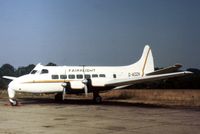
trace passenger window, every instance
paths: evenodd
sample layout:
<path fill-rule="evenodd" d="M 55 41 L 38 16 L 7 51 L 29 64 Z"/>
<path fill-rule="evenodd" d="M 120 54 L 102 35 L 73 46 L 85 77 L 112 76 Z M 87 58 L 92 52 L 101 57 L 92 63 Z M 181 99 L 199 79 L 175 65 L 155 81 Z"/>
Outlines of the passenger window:
<path fill-rule="evenodd" d="M 92 78 L 97 78 L 99 76 L 96 74 L 92 74 Z"/>
<path fill-rule="evenodd" d="M 105 78 L 106 77 L 105 74 L 100 74 L 99 77 L 101 77 Z"/>
<path fill-rule="evenodd" d="M 68 78 L 71 79 L 75 79 L 75 75 L 68 75 Z"/>
<path fill-rule="evenodd" d="M 58 79 L 60 77 L 57 75 L 52 75 L 52 79 Z"/>
<path fill-rule="evenodd" d="M 31 71 L 31 74 L 35 74 L 37 71 L 38 70 L 35 70 Z"/>
<path fill-rule="evenodd" d="M 116 74 L 113 74 L 113 78 L 116 78 Z"/>
<path fill-rule="evenodd" d="M 90 79 L 92 77 L 88 74 L 85 74 L 85 79 Z"/>
<path fill-rule="evenodd" d="M 47 74 L 48 72 L 48 70 L 46 69 L 42 69 L 41 74 Z"/>
<path fill-rule="evenodd" d="M 67 75 L 60 75 L 60 79 L 67 79 Z"/>
<path fill-rule="evenodd" d="M 76 79 L 83 79 L 83 75 L 79 74 L 75 76 L 78 78 Z"/>

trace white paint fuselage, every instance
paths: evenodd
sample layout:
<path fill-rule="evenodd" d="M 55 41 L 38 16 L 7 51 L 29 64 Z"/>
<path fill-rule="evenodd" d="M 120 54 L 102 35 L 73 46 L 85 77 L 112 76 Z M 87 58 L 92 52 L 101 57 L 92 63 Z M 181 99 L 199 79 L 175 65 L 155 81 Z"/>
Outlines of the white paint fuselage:
<path fill-rule="evenodd" d="M 9 88 L 13 90 L 21 92 L 42 93 L 47 93 L 62 92 L 63 90 L 63 86 L 61 86 L 65 83 L 70 82 L 70 86 L 72 90 L 83 89 L 84 87 L 83 80 L 85 79 L 84 75 L 90 75 L 91 83 L 94 88 L 97 87 L 104 87 L 105 83 L 114 79 L 124 79 L 136 77 L 140 76 L 140 72 L 133 72 L 133 69 L 129 67 L 131 66 L 110 67 L 106 67 L 84 66 L 43 66 L 39 64 L 33 69 L 32 73 L 35 69 L 36 73 L 32 74 L 31 73 L 20 77 L 14 80 L 9 84 Z M 48 73 L 42 73 L 42 70 L 48 70 Z M 68 76 L 64 80 L 61 76 Z M 70 75 L 76 76 L 73 78 L 69 78 Z M 53 75 L 59 77 L 57 78 L 52 78 Z M 78 79 L 78 75 L 83 77 Z M 101 75 L 105 76 L 106 77 L 101 77 Z"/>
<path fill-rule="evenodd" d="M 135 63 L 130 65 L 124 66 L 44 66 L 40 64 L 36 65 L 36 66 L 31 72 L 31 73 L 20 77 L 4 76 L 4 78 L 12 80 L 8 87 L 8 94 L 11 102 L 14 100 L 12 100 L 15 96 L 15 91 L 20 92 L 41 93 L 52 93 L 63 92 L 63 94 L 68 93 L 72 93 L 85 92 L 86 95 L 88 91 L 93 93 L 111 89 L 116 88 L 121 88 L 139 81 L 141 82 L 153 78 L 145 77 L 145 75 L 154 71 L 154 63 L 151 49 L 147 44 L 143 51 L 141 58 Z"/>

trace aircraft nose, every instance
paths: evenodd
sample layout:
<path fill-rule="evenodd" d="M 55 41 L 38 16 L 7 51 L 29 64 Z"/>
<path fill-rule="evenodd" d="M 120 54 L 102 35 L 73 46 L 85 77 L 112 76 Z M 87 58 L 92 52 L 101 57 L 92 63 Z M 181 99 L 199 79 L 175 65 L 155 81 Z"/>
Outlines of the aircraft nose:
<path fill-rule="evenodd" d="M 14 80 L 10 82 L 8 86 L 8 88 L 13 88 L 14 86 L 15 81 Z"/>
<path fill-rule="evenodd" d="M 8 95 L 10 99 L 14 98 L 15 96 L 15 89 L 14 82 L 15 84 L 14 80 L 10 82 L 8 86 Z"/>
<path fill-rule="evenodd" d="M 10 82 L 8 86 L 8 89 L 17 90 L 18 88 L 18 84 L 16 80 L 14 80 Z"/>

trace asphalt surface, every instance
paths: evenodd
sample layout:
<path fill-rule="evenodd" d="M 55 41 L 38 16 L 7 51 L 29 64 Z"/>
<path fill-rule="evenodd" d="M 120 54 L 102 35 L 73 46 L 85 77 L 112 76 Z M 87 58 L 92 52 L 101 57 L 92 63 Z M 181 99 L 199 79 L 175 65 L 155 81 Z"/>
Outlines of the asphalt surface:
<path fill-rule="evenodd" d="M 63 104 L 54 103 L 54 101 L 50 99 L 21 99 L 21 105 L 16 107 L 9 106 L 6 99 L 0 99 L 0 133 L 5 134 L 27 134 L 31 133 L 38 134 L 56 134 L 54 133 L 63 134 L 108 134 L 134 134 L 132 133 L 141 134 L 196 134 L 200 133 L 200 109 L 195 109 L 173 108 L 161 106 L 151 105 L 137 104 L 131 104 L 123 102 L 112 102 L 104 101 L 101 105 L 97 105 L 93 104 L 90 100 L 66 100 Z"/>

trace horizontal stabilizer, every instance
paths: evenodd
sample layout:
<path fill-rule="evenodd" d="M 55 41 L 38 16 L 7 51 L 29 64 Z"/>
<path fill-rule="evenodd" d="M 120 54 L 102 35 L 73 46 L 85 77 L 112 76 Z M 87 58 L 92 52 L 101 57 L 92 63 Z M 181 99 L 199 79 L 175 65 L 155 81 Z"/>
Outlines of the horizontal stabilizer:
<path fill-rule="evenodd" d="M 175 65 L 161 69 L 150 73 L 146 74 L 148 76 L 153 75 L 164 74 L 168 73 L 177 72 L 180 67 L 181 69 L 182 65 L 180 64 L 175 64 Z"/>
<path fill-rule="evenodd" d="M 131 85 L 139 83 L 148 82 L 159 80 L 167 79 L 169 78 L 178 77 L 190 74 L 192 74 L 192 72 L 188 71 L 185 71 L 181 72 L 170 73 L 164 74 L 155 75 L 140 77 L 132 79 L 121 79 L 109 81 L 104 85 L 107 86 L 120 86 L 127 85 Z"/>

